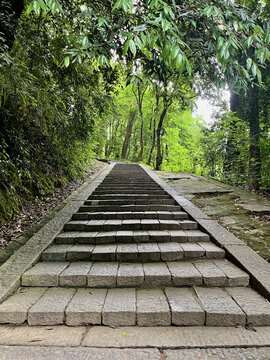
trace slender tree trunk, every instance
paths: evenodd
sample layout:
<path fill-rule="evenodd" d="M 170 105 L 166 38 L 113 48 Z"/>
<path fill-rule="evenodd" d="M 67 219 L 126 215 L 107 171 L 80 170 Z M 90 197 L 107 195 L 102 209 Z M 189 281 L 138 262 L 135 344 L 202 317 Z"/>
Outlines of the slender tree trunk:
<path fill-rule="evenodd" d="M 152 144 L 149 155 L 147 162 L 148 166 L 149 165 L 151 164 L 152 154 L 155 146 L 156 140 L 156 120 L 154 115 L 153 124 L 153 133 Z"/>
<path fill-rule="evenodd" d="M 143 135 L 144 129 L 144 121 L 142 109 L 142 104 L 141 102 L 137 105 L 139 105 L 139 112 L 141 120 L 140 137 L 140 151 L 138 159 L 138 161 L 143 161 L 144 147 L 144 139 Z"/>
<path fill-rule="evenodd" d="M 258 190 L 260 188 L 261 178 L 261 163 L 260 140 L 260 134 L 261 128 L 260 130 L 259 111 L 259 86 L 255 86 L 249 90 L 248 95 L 249 102 L 248 117 L 250 131 L 249 136 L 249 140 L 250 144 L 249 149 L 249 175 L 248 173 L 249 187 L 252 189 Z"/>
<path fill-rule="evenodd" d="M 127 152 L 128 150 L 133 127 L 134 121 L 136 114 L 136 109 L 131 109 L 129 113 L 129 116 L 126 131 L 125 137 L 122 148 L 121 157 L 123 159 L 127 159 Z"/>
<path fill-rule="evenodd" d="M 161 139 L 161 133 L 163 122 L 167 112 L 168 106 L 167 107 L 167 102 L 168 101 L 164 100 L 164 107 L 160 117 L 158 125 L 156 134 L 157 140 L 157 150 L 156 165 L 155 169 L 158 170 L 159 170 L 162 164 L 162 158 Z"/>

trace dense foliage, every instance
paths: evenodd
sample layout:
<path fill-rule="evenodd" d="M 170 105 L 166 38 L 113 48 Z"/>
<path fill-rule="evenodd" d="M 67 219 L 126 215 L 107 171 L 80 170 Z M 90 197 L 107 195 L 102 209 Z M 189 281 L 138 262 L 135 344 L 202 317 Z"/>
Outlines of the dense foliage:
<path fill-rule="evenodd" d="M 0 193 L 0 222 L 13 216 L 14 212 L 30 200 L 54 189 L 75 176 L 80 176 L 95 155 L 130 161 L 142 161 L 159 169 L 190 171 L 207 174 L 229 182 L 247 184 L 254 188 L 270 189 L 268 95 L 269 91 L 270 29 L 268 25 L 268 3 L 248 1 L 215 0 L 169 1 L 158 0 L 74 1 L 41 0 L 29 1 L 3 0 L 0 4 Z M 213 84 L 218 87 L 228 85 L 238 106 L 231 106 L 233 114 L 227 111 L 220 113 L 214 126 L 209 130 L 201 119 L 194 119 L 190 113 L 199 92 L 209 92 Z"/>

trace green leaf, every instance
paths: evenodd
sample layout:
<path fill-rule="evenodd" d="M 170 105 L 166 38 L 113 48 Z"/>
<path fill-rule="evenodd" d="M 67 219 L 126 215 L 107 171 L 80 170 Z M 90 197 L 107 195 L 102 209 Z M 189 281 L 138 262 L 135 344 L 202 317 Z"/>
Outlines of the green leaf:
<path fill-rule="evenodd" d="M 68 67 L 70 64 L 70 59 L 67 55 L 67 57 L 65 57 L 64 62 L 65 67 Z"/>
<path fill-rule="evenodd" d="M 129 47 L 134 56 L 136 55 L 136 46 L 135 42 L 131 39 L 129 42 Z"/>
<path fill-rule="evenodd" d="M 85 36 L 82 41 L 82 45 L 85 47 L 87 47 L 89 43 L 88 38 L 89 37 Z"/>
<path fill-rule="evenodd" d="M 98 26 L 100 26 L 100 27 L 104 24 L 105 20 L 104 18 L 99 18 L 98 21 Z"/>
<path fill-rule="evenodd" d="M 247 67 L 248 71 L 251 67 L 252 65 L 252 61 L 253 62 L 251 58 L 248 58 L 246 62 Z"/>
<path fill-rule="evenodd" d="M 138 36 L 135 36 L 135 41 L 138 47 L 142 50 L 143 48 L 143 44 Z"/>
<path fill-rule="evenodd" d="M 172 59 L 177 58 L 175 57 L 179 54 L 180 50 L 179 46 L 175 46 L 172 51 L 171 57 Z"/>
<path fill-rule="evenodd" d="M 129 48 L 129 40 L 127 40 L 124 45 L 123 53 L 124 57 L 126 55 Z"/>
<path fill-rule="evenodd" d="M 256 63 L 253 63 L 252 68 L 252 73 L 254 77 L 256 77 L 257 71 L 257 67 Z"/>
<path fill-rule="evenodd" d="M 133 27 L 133 31 L 140 32 L 138 31 L 143 31 L 147 29 L 147 25 L 146 24 L 142 24 L 138 26 L 137 25 L 134 29 Z"/>

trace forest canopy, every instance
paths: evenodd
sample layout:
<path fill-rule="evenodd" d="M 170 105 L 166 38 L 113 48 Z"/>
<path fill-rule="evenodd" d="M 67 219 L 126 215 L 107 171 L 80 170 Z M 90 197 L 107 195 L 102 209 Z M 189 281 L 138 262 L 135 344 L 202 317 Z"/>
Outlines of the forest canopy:
<path fill-rule="evenodd" d="M 269 117 L 270 51 L 269 1 L 210 1 L 202 0 L 180 1 L 175 0 L 59 1 L 54 0 L 18 1 L 2 1 L 0 5 L 0 167 L 1 181 L 0 194 L 1 222 L 9 218 L 25 203 L 60 186 L 74 177 L 80 176 L 95 156 L 144 163 L 159 169 L 193 172 L 231 183 L 267 192 L 270 188 L 270 121 Z M 197 96 L 203 96 L 220 103 L 214 125 L 210 128 L 202 119 L 191 116 Z M 216 95 L 224 88 L 229 88 L 231 95 L 229 107 Z"/>

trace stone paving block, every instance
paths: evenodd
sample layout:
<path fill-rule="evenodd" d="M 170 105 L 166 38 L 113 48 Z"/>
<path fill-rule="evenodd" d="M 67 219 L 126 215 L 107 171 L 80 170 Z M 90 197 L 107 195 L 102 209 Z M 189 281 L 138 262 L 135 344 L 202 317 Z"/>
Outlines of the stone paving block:
<path fill-rule="evenodd" d="M 117 219 L 117 216 L 118 212 L 108 211 L 107 212 L 103 212 L 99 213 L 102 214 L 101 220 L 102 219 L 107 219 L 105 220 L 113 219 Z"/>
<path fill-rule="evenodd" d="M 170 286 L 171 282 L 171 274 L 168 269 L 166 265 L 166 263 L 160 262 L 158 263 L 144 263 L 143 266 L 145 277 L 145 285 L 148 286 L 153 287 L 166 286 Z"/>
<path fill-rule="evenodd" d="M 164 326 L 171 325 L 171 316 L 169 306 L 166 297 L 161 289 L 137 289 L 137 322 L 139 326 Z"/>
<path fill-rule="evenodd" d="M 103 226 L 103 227 L 105 231 L 110 231 L 119 230 L 123 222 L 123 221 L 127 221 L 126 220 L 122 220 L 117 219 L 113 220 L 106 220 Z"/>
<path fill-rule="evenodd" d="M 158 243 L 158 248 L 159 246 L 160 252 L 161 260 L 166 261 L 174 261 L 182 259 L 184 256 L 184 252 L 182 247 L 176 242 L 169 242 L 167 243 Z"/>
<path fill-rule="evenodd" d="M 143 218 L 146 219 L 157 219 L 158 217 L 159 216 L 157 211 L 145 211 L 144 214 Z"/>
<path fill-rule="evenodd" d="M 205 313 L 199 304 L 195 297 L 195 295 L 192 289 L 184 288 L 166 288 L 165 291 L 171 309 L 172 317 L 172 324 L 176 325 L 187 326 L 203 326 L 205 322 Z"/>
<path fill-rule="evenodd" d="M 190 360 L 221 360 L 225 359 L 232 360 L 269 360 L 269 347 L 259 348 L 248 348 L 220 348 L 198 349 L 199 348 L 192 349 L 170 350 L 165 350 L 164 353 L 166 360 L 177 360 L 181 359 Z"/>
<path fill-rule="evenodd" d="M 107 289 L 78 289 L 76 293 L 67 307 L 65 312 L 66 318 L 66 325 L 77 326 L 84 324 L 101 324 L 101 316 L 104 303 L 107 292 Z"/>
<path fill-rule="evenodd" d="M 117 286 L 126 287 L 140 287 L 144 282 L 144 273 L 142 264 L 138 263 L 120 263 L 117 275 Z"/>
<path fill-rule="evenodd" d="M 78 244 L 80 245 L 75 245 L 69 249 L 67 250 L 67 254 L 66 256 L 68 261 L 73 260 L 71 261 L 78 260 L 90 260 L 91 256 L 91 254 L 95 246 L 90 244 Z"/>
<path fill-rule="evenodd" d="M 136 293 L 134 288 L 126 288 L 122 289 L 109 289 L 106 298 L 102 313 L 102 321 L 104 325 L 116 326 L 129 325 L 135 325 L 136 321 Z"/>
<path fill-rule="evenodd" d="M 130 218 L 135 219 L 143 219 L 144 217 L 144 212 L 142 211 L 140 212 L 131 212 L 131 214 Z"/>
<path fill-rule="evenodd" d="M 163 241 L 161 242 L 166 242 L 170 241 L 170 233 L 167 231 L 162 230 L 164 231 L 158 230 L 160 231 L 150 230 L 149 233 L 149 238 L 151 242 L 158 242 Z"/>
<path fill-rule="evenodd" d="M 21 282 L 23 286 L 58 286 L 59 276 L 62 272 L 69 264 L 69 262 L 40 262 L 33 267 L 22 275 L 22 280 Z"/>
<path fill-rule="evenodd" d="M 116 286 L 116 277 L 118 269 L 118 262 L 96 262 L 92 267 L 87 277 L 87 283 L 89 287 L 112 287 Z"/>
<path fill-rule="evenodd" d="M 116 231 L 108 231 L 104 232 L 98 232 L 95 238 L 95 242 L 97 245 L 100 244 L 110 244 L 115 242 L 116 240 Z"/>
<path fill-rule="evenodd" d="M 154 219 L 153 220 L 149 219 L 142 219 L 141 222 L 141 229 L 144 230 L 159 230 L 160 226 L 160 224 L 158 220 Z"/>
<path fill-rule="evenodd" d="M 88 220 L 85 226 L 85 231 L 103 231 L 104 229 L 104 225 L 107 220 L 90 220 L 89 222 Z M 109 230 L 113 230 L 115 229 L 111 229 Z M 110 220 L 113 221 L 115 220 Z"/>
<path fill-rule="evenodd" d="M 186 230 L 185 232 L 187 237 L 187 241 L 190 242 L 196 242 L 201 241 L 206 242 L 204 241 L 209 241 L 210 239 L 209 235 L 199 230 Z"/>
<path fill-rule="evenodd" d="M 180 230 L 181 228 L 180 222 L 176 220 L 159 220 L 160 224 L 160 230 Z"/>
<path fill-rule="evenodd" d="M 87 282 L 87 275 L 89 272 L 93 264 L 92 262 L 87 262 L 79 261 L 77 262 L 73 262 L 60 274 L 59 279 L 59 285 L 62 286 L 73 286 L 77 287 L 86 286 Z"/>
<path fill-rule="evenodd" d="M 116 242 L 119 243 L 129 243 L 133 241 L 133 236 L 134 232 L 132 231 L 117 231 L 116 234 Z"/>
<path fill-rule="evenodd" d="M 65 261 L 66 259 L 66 251 L 72 248 L 72 245 L 70 244 L 62 244 L 60 245 L 53 245 L 51 246 L 43 252 L 42 256 L 42 260 L 45 261 Z"/>
<path fill-rule="evenodd" d="M 117 245 L 116 256 L 118 261 L 123 261 L 136 260 L 138 257 L 138 246 L 135 242 L 135 244 L 119 244 Z"/>
<path fill-rule="evenodd" d="M 140 230 L 141 226 L 141 222 L 140 220 L 132 219 L 125 219 L 124 221 L 123 219 L 123 224 L 122 226 L 123 230 L 131 230 L 135 231 L 136 230 Z"/>
<path fill-rule="evenodd" d="M 226 288 L 227 291 L 247 315 L 247 323 L 256 326 L 270 326 L 270 305 L 269 301 L 256 292 L 250 288 L 236 287 L 234 288 Z"/>
<path fill-rule="evenodd" d="M 98 232 L 80 232 L 76 238 L 76 242 L 82 244 L 95 244 L 96 240 L 96 235 L 97 237 Z"/>
<path fill-rule="evenodd" d="M 86 229 L 86 225 L 88 221 L 82 220 L 73 220 L 75 221 L 70 221 L 64 225 L 64 230 L 67 231 L 85 231 Z"/>
<path fill-rule="evenodd" d="M 195 291 L 198 297 L 201 302 L 203 307 L 206 312 L 206 325 L 213 326 L 232 326 L 239 325 L 244 326 L 246 323 L 246 315 L 242 310 L 230 296 L 223 290 L 219 288 L 211 288 L 195 287 Z"/>
<path fill-rule="evenodd" d="M 181 229 L 186 230 L 195 230 L 199 227 L 198 226 L 197 222 L 189 220 L 183 220 L 179 223 L 181 224 Z"/>
<path fill-rule="evenodd" d="M 139 243 L 138 246 L 138 259 L 140 260 L 144 260 L 159 261 L 160 259 L 160 250 L 157 244 L 158 243 Z"/>
<path fill-rule="evenodd" d="M 68 304 L 72 298 L 75 292 L 75 289 L 69 288 L 68 289 L 62 288 L 51 288 L 32 306 L 28 312 L 28 325 L 55 325 L 64 323 L 64 312 Z"/>
<path fill-rule="evenodd" d="M 133 237 L 134 241 L 139 243 L 140 242 L 145 242 L 149 241 L 150 236 L 148 231 L 134 231 L 133 233 Z"/>
<path fill-rule="evenodd" d="M 34 305 L 37 300 L 47 291 L 47 288 L 20 288 L 14 295 L 10 297 L 0 305 L 0 324 L 8 323 L 15 324 L 20 324 L 24 323 L 27 319 L 27 314 L 30 307 Z"/>
<path fill-rule="evenodd" d="M 204 260 L 200 261 L 197 261 L 193 263 L 197 269 L 202 275 L 203 279 L 203 283 L 207 286 L 225 286 L 227 280 L 225 274 L 212 262 Z"/>
<path fill-rule="evenodd" d="M 188 214 L 186 212 L 180 211 L 175 211 L 173 212 L 172 213 L 173 219 L 176 220 L 181 220 L 188 219 Z"/>
<path fill-rule="evenodd" d="M 128 212 L 116 212 L 115 215 L 116 213 L 115 218 L 118 219 L 130 219 L 131 217 L 132 212 L 130 211 L 126 211 Z"/>
<path fill-rule="evenodd" d="M 167 262 L 167 265 L 172 275 L 172 280 L 174 285 L 179 286 L 185 286 L 198 285 L 202 284 L 202 277 L 201 273 L 197 270 L 193 264 L 189 262 Z"/>
<path fill-rule="evenodd" d="M 76 231 L 69 231 L 67 232 L 63 232 L 58 235 L 55 239 L 55 243 L 58 244 L 72 244 L 76 242 L 77 240 L 78 235 L 79 237 L 80 232 Z"/>
<path fill-rule="evenodd" d="M 219 267 L 226 276 L 227 277 L 226 286 L 248 286 L 249 284 L 249 275 L 245 272 L 232 263 L 225 259 L 223 260 L 215 260 L 214 262 L 217 267 Z"/>
<path fill-rule="evenodd" d="M 181 230 L 169 230 L 168 232 L 170 237 L 170 241 L 175 242 L 183 243 L 187 242 L 187 235 L 185 231 Z"/>
<path fill-rule="evenodd" d="M 206 258 L 211 259 L 223 259 L 225 256 L 225 251 L 221 248 L 210 242 L 199 242 L 198 245 L 202 247 L 205 250 L 206 254 Z"/>
<path fill-rule="evenodd" d="M 115 244 L 103 244 L 99 245 L 96 245 L 91 254 L 91 260 L 96 261 L 112 261 L 116 260 L 116 253 L 117 245 Z"/>
<path fill-rule="evenodd" d="M 203 258 L 205 255 L 205 249 L 200 246 L 196 243 L 183 243 L 181 245 L 184 251 L 184 257 L 187 259 L 194 259 Z"/>

